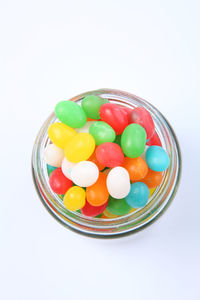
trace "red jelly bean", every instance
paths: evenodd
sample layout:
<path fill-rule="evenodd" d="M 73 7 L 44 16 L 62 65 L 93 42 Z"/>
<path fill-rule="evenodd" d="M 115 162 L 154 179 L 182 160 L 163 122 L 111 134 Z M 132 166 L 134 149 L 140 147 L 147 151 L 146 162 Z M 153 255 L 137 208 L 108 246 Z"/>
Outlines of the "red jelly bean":
<path fill-rule="evenodd" d="M 51 173 L 49 179 L 49 183 L 53 192 L 57 193 L 58 194 L 65 194 L 69 188 L 73 186 L 73 182 L 66 177 L 64 175 L 61 169 L 62 168 L 57 168 Z"/>
<path fill-rule="evenodd" d="M 156 131 L 155 131 L 153 135 L 150 139 L 146 144 L 146 145 L 150 146 L 154 146 L 154 145 L 158 146 L 162 146 L 162 144 L 158 135 Z"/>
<path fill-rule="evenodd" d="M 152 118 L 150 114 L 145 108 L 141 107 L 137 107 L 133 109 L 130 115 L 130 119 L 131 123 L 136 123 L 142 126 L 145 130 L 147 134 L 147 140 L 151 138 L 154 133 L 155 129 L 155 126 Z"/>
<path fill-rule="evenodd" d="M 117 105 L 110 103 L 104 103 L 100 108 L 99 112 L 101 120 L 107 123 L 115 130 L 116 134 L 121 134 L 125 128 L 125 127 L 129 125 L 128 115 Z"/>
<path fill-rule="evenodd" d="M 94 217 L 102 213 L 103 213 L 103 212 L 106 208 L 108 204 L 108 201 L 102 205 L 100 206 L 92 206 L 89 202 L 88 204 L 87 200 L 85 205 L 81 210 L 82 214 L 86 216 Z"/>
<path fill-rule="evenodd" d="M 96 156 L 98 161 L 103 165 L 111 168 L 122 165 L 122 164 L 124 160 L 124 156 L 123 152 L 121 148 L 118 144 L 109 142 L 99 145 L 96 149 Z"/>
<path fill-rule="evenodd" d="M 121 109 L 128 117 L 129 125 L 131 122 L 130 116 L 131 114 L 133 109 L 126 107 L 121 107 Z"/>

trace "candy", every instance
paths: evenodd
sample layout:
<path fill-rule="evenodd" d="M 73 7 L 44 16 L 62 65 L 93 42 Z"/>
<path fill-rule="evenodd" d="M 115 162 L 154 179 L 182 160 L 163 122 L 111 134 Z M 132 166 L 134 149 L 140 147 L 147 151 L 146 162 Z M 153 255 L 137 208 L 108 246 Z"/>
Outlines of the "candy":
<path fill-rule="evenodd" d="M 124 155 L 120 146 L 115 143 L 106 143 L 99 145 L 96 149 L 96 156 L 99 162 L 105 166 L 108 167 L 114 167 L 119 166 L 123 163 L 124 157 Z"/>
<path fill-rule="evenodd" d="M 63 173 L 62 172 L 61 168 L 57 168 L 50 174 L 49 181 L 50 186 L 53 191 L 54 192 L 58 194 L 65 194 L 70 187 L 72 187 L 73 183 L 72 181 L 65 177 Z"/>
<path fill-rule="evenodd" d="M 108 199 L 109 195 L 106 183 L 107 175 L 100 172 L 99 175 L 99 177 L 95 184 L 94 184 L 91 186 L 86 188 L 86 198 L 90 205 L 95 206 L 100 206 L 106 203 Z"/>
<path fill-rule="evenodd" d="M 134 158 L 139 156 L 143 153 L 145 149 L 146 139 L 146 133 L 144 129 L 144 128 L 137 124 L 131 124 L 127 126 L 122 134 L 121 139 L 121 146 L 123 151 L 125 155 L 131 158 Z"/>
<path fill-rule="evenodd" d="M 87 118 L 87 117 L 84 111 L 81 106 L 80 107 L 77 103 L 70 101 L 61 101 L 56 105 L 55 110 L 56 117 L 63 123 L 73 128 L 79 128 L 84 126 L 86 122 Z"/>
<path fill-rule="evenodd" d="M 114 141 L 114 143 L 119 144 L 117 145 L 121 146 L 121 135 L 117 135 Z"/>
<path fill-rule="evenodd" d="M 132 184 L 131 185 L 131 189 L 127 197 L 126 196 L 126 200 L 128 204 L 129 205 L 134 208 L 139 208 L 143 207 L 147 204 L 149 196 L 149 190 L 147 186 L 147 185 L 142 182 L 137 182 Z"/>
<path fill-rule="evenodd" d="M 90 156 L 88 160 L 91 161 L 96 164 L 99 170 L 100 171 L 104 169 L 106 167 L 100 163 L 97 159 L 96 155 L 96 151 L 95 150 L 91 156 Z"/>
<path fill-rule="evenodd" d="M 82 214 L 84 214 L 86 216 L 94 217 L 99 215 L 103 213 L 103 212 L 106 208 L 108 204 L 108 201 L 103 204 L 104 205 L 98 206 L 92 206 L 87 200 L 85 204 L 85 205 L 81 210 Z"/>
<path fill-rule="evenodd" d="M 97 121 L 88 121 L 83 127 L 79 128 L 76 129 L 76 132 L 79 133 L 84 132 L 89 133 L 89 129 L 92 124 L 96 122 Z"/>
<path fill-rule="evenodd" d="M 100 144 L 108 142 L 112 142 L 114 141 L 116 136 L 114 131 L 111 126 L 106 123 L 101 121 L 97 121 L 92 124 L 89 129 L 89 133 L 92 135 L 95 140 L 96 145 L 100 145 Z"/>
<path fill-rule="evenodd" d="M 103 213 L 103 217 L 102 215 L 103 218 L 107 218 L 111 219 L 119 217 L 117 215 L 113 214 L 106 209 L 105 209 Z"/>
<path fill-rule="evenodd" d="M 48 176 L 57 168 L 53 166 L 47 164 L 47 170 Z"/>
<path fill-rule="evenodd" d="M 133 110 L 133 109 L 126 107 L 120 107 L 121 109 L 124 113 L 125 114 L 126 114 L 128 118 L 128 122 L 130 125 L 131 119 L 130 121 L 130 116 Z"/>
<path fill-rule="evenodd" d="M 101 106 L 100 109 L 99 113 L 100 113 L 101 120 L 107 123 L 115 130 L 116 134 L 120 134 L 124 131 L 125 127 L 129 124 L 128 115 L 122 111 L 120 107 L 118 105 L 110 103 L 106 103 Z"/>
<path fill-rule="evenodd" d="M 155 145 L 160 146 L 162 146 L 160 139 L 156 131 L 155 131 L 152 137 L 147 141 L 146 145 L 151 146 Z"/>
<path fill-rule="evenodd" d="M 63 173 L 67 178 L 71 179 L 71 173 L 72 169 L 76 164 L 69 161 L 68 161 L 65 157 L 62 162 L 61 167 Z"/>
<path fill-rule="evenodd" d="M 120 199 L 116 199 L 110 196 L 109 198 L 108 207 L 107 205 L 107 210 L 111 213 L 117 215 L 124 215 L 129 213 L 132 208 L 127 203 L 125 198 Z"/>
<path fill-rule="evenodd" d="M 142 126 L 145 130 L 147 135 L 147 139 L 151 138 L 154 133 L 155 129 L 155 127 L 154 123 L 150 114 L 145 108 L 141 107 L 137 107 L 133 109 L 130 115 L 130 122 L 132 123 L 136 123 Z"/>
<path fill-rule="evenodd" d="M 129 194 L 130 190 L 130 180 L 128 171 L 125 168 L 121 167 L 116 167 L 112 169 L 111 169 L 107 177 L 107 186 L 109 194 L 114 198 L 119 199 L 126 197 Z"/>
<path fill-rule="evenodd" d="M 141 180 L 143 182 L 150 188 L 155 188 L 160 185 L 163 179 L 163 173 L 161 172 L 157 172 L 150 169 L 148 169 L 148 173 L 147 173 L 146 177 Z"/>
<path fill-rule="evenodd" d="M 97 180 L 99 176 L 99 170 L 98 168 L 93 162 L 89 161 L 81 161 L 74 166 L 71 172 L 71 178 L 74 183 L 75 184 L 82 187 L 87 187 L 93 185 Z"/>
<path fill-rule="evenodd" d="M 69 141 L 77 134 L 75 130 L 72 128 L 62 123 L 60 123 L 56 122 L 56 123 L 51 124 L 48 129 L 48 135 L 51 141 L 57 146 L 63 149 L 64 149 Z"/>
<path fill-rule="evenodd" d="M 101 106 L 105 103 L 108 103 L 109 101 L 100 97 L 93 95 L 89 95 L 84 98 L 83 99 L 81 104 L 83 109 L 88 117 L 92 119 L 100 119 L 99 111 Z"/>
<path fill-rule="evenodd" d="M 148 167 L 154 171 L 161 172 L 165 170 L 169 167 L 169 163 L 170 163 L 169 157 L 167 153 L 162 147 L 158 146 L 151 146 L 147 149 L 145 157 Z"/>
<path fill-rule="evenodd" d="M 152 196 L 155 190 L 155 188 L 150 188 L 149 191 L 150 191 L 149 196 L 149 198 Z"/>
<path fill-rule="evenodd" d="M 63 202 L 65 206 L 68 210 L 75 211 L 83 208 L 85 204 L 86 199 L 85 198 L 85 191 L 83 188 L 76 186 L 72 186 L 67 192 L 64 197 Z"/>
<path fill-rule="evenodd" d="M 124 161 L 122 165 L 128 172 L 130 177 L 131 182 L 135 181 L 139 181 L 140 180 L 146 176 L 148 171 L 148 167 L 145 161 L 145 160 L 140 157 L 134 158 L 125 157 Z"/>
<path fill-rule="evenodd" d="M 44 150 L 44 152 L 43 157 L 45 162 L 50 165 L 54 167 L 60 167 L 63 159 L 64 157 L 64 150 L 58 147 L 53 144 L 48 144 Z"/>
<path fill-rule="evenodd" d="M 91 156 L 94 151 L 95 147 L 95 142 L 93 137 L 88 133 L 79 133 L 68 143 L 65 149 L 65 157 L 70 161 L 76 163 L 81 161 L 86 160 Z"/>

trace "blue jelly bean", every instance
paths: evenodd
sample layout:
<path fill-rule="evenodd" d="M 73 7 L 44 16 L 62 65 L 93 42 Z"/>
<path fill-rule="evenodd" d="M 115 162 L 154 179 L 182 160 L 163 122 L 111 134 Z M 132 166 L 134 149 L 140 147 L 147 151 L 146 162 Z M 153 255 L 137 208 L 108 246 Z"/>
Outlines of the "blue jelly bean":
<path fill-rule="evenodd" d="M 169 167 L 169 163 L 170 163 L 169 157 L 167 153 L 162 147 L 158 146 L 151 146 L 147 149 L 145 157 L 148 167 L 154 171 L 161 172 L 165 170 Z"/>
<path fill-rule="evenodd" d="M 56 169 L 58 168 L 47 164 L 47 172 L 50 177 L 50 174 Z"/>
<path fill-rule="evenodd" d="M 126 203 L 127 201 L 128 205 L 134 208 L 139 208 L 143 207 L 147 204 L 149 196 L 149 190 L 146 184 L 142 182 L 136 182 L 132 184 L 131 185 L 131 189 L 129 193 L 126 198 Z"/>

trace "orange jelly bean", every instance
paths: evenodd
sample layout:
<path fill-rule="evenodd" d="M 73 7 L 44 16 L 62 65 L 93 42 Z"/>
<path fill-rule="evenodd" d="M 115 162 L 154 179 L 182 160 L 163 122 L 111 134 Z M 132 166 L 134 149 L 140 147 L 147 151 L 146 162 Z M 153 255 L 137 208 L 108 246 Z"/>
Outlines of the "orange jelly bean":
<path fill-rule="evenodd" d="M 95 150 L 91 156 L 90 156 L 88 160 L 96 164 L 99 170 L 100 171 L 104 169 L 106 167 L 100 163 L 97 159 L 96 155 L 96 151 Z"/>
<path fill-rule="evenodd" d="M 99 177 L 95 184 L 92 185 L 86 188 L 86 196 L 88 203 L 94 206 L 98 206 L 102 205 L 108 200 L 109 194 L 106 183 L 107 175 L 101 172 L 99 173 Z"/>
<path fill-rule="evenodd" d="M 161 184 L 163 177 L 163 172 L 157 172 L 150 169 L 149 169 L 147 174 L 146 177 L 141 180 L 143 182 L 150 188 L 155 188 Z"/>
<path fill-rule="evenodd" d="M 148 168 L 147 164 L 144 159 L 140 157 L 134 158 L 125 157 L 122 166 L 123 167 L 128 171 L 130 178 L 131 182 L 138 181 L 139 181 L 144 178 L 147 174 L 148 172 Z"/>

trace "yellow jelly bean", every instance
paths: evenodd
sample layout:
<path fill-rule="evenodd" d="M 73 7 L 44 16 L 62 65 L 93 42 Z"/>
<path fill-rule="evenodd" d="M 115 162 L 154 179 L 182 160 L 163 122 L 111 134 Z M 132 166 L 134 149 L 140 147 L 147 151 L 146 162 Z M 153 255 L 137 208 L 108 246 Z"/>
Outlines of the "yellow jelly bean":
<path fill-rule="evenodd" d="M 104 215 L 108 218 L 117 218 L 118 216 L 109 212 L 106 208 L 103 213 L 103 215 Z"/>
<path fill-rule="evenodd" d="M 157 188 L 153 188 L 149 189 L 150 194 L 149 192 L 149 198 L 150 198 L 156 189 Z"/>
<path fill-rule="evenodd" d="M 129 212 L 129 214 L 136 211 L 138 209 L 136 208 L 132 208 Z"/>
<path fill-rule="evenodd" d="M 72 128 L 62 123 L 60 123 L 56 122 L 56 123 L 51 124 L 48 129 L 48 135 L 50 139 L 56 146 L 62 148 L 63 150 L 73 137 L 77 135 L 76 131 Z"/>
<path fill-rule="evenodd" d="M 82 132 L 84 133 L 80 133 L 73 137 L 72 139 L 67 145 L 65 149 L 65 155 L 67 159 L 68 160 L 75 163 L 86 160 L 91 156 L 95 149 L 95 141 L 91 134 Z"/>
<path fill-rule="evenodd" d="M 64 197 L 64 203 L 65 207 L 69 210 L 74 211 L 78 210 L 84 207 L 85 203 L 85 191 L 83 188 L 76 186 L 72 186 L 74 187 L 69 188 Z"/>

